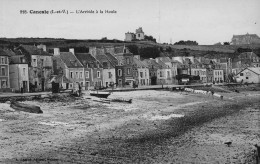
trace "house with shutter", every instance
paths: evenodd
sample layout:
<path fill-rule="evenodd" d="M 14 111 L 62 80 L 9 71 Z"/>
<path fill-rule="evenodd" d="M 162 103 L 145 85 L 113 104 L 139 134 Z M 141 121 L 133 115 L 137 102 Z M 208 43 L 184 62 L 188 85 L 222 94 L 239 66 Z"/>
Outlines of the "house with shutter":
<path fill-rule="evenodd" d="M 52 63 L 52 54 L 46 52 L 46 49 L 40 48 L 36 46 L 30 45 L 20 45 L 13 50 L 18 53 L 24 55 L 24 56 L 28 62 L 29 74 L 29 90 L 32 91 L 44 91 L 50 89 L 48 83 L 49 78 L 51 77 L 53 68 Z"/>
<path fill-rule="evenodd" d="M 103 87 L 103 78 L 102 71 L 103 73 L 103 68 L 101 64 L 94 56 L 89 53 L 75 53 L 75 54 L 77 58 L 81 63 L 84 68 L 85 76 L 85 89 L 98 89 L 102 87 Z"/>
<path fill-rule="evenodd" d="M 150 78 L 148 65 L 144 62 L 140 60 L 140 55 L 134 55 L 133 62 L 133 73 L 135 80 L 135 84 L 140 85 L 138 86 L 146 85 L 150 85 Z"/>
<path fill-rule="evenodd" d="M 0 92 L 5 91 L 8 89 L 6 88 L 10 88 L 10 84 L 9 71 L 9 57 L 7 53 L 2 49 L 0 49 Z"/>
<path fill-rule="evenodd" d="M 148 84 L 152 85 L 156 85 L 159 84 L 157 80 L 157 73 L 158 71 L 161 67 L 154 59 L 150 58 L 151 59 L 144 59 L 143 62 L 148 66 L 149 72 L 149 76 L 150 80 L 149 78 L 150 83 Z"/>
<path fill-rule="evenodd" d="M 122 87 L 126 86 L 127 85 L 133 86 L 133 85 L 135 81 L 133 74 L 133 54 L 124 46 L 125 47 L 120 46 L 122 47 L 115 47 L 114 54 L 114 55 L 118 61 L 118 65 L 116 67 L 116 72 L 117 86 Z"/>
<path fill-rule="evenodd" d="M 116 69 L 115 69 L 118 64 L 118 62 L 116 58 L 112 55 L 109 53 L 105 53 L 103 54 L 98 54 L 96 55 L 96 59 L 102 64 L 103 68 L 102 76 L 103 82 L 103 86 L 105 87 L 109 87 L 114 86 L 114 85 L 116 82 Z"/>
<path fill-rule="evenodd" d="M 172 84 L 177 84 L 178 82 L 176 78 L 177 72 L 177 70 L 178 62 L 173 61 L 173 60 L 168 57 L 158 57 L 159 61 L 160 60 L 168 66 L 171 70 Z"/>
<path fill-rule="evenodd" d="M 10 50 L 6 50 L 6 52 L 10 54 L 9 74 L 10 76 L 10 88 L 14 89 L 14 91 L 19 92 L 29 92 L 29 71 L 28 62 L 24 54 L 23 56 L 20 51 L 16 52 L 16 53 Z"/>
<path fill-rule="evenodd" d="M 158 70 L 157 71 L 157 84 L 172 84 L 172 75 L 170 66 L 167 65 L 158 58 L 155 59 L 155 60 L 160 66 Z"/>
<path fill-rule="evenodd" d="M 60 52 L 60 49 L 58 48 L 54 48 L 53 63 L 53 65 L 54 75 L 58 75 L 62 74 L 66 77 L 64 81 L 62 82 L 60 87 L 63 89 L 78 89 L 79 85 L 83 88 L 81 89 L 85 89 L 85 82 L 84 67 L 75 55 L 74 53 L 74 49 L 70 49 L 70 52 Z"/>

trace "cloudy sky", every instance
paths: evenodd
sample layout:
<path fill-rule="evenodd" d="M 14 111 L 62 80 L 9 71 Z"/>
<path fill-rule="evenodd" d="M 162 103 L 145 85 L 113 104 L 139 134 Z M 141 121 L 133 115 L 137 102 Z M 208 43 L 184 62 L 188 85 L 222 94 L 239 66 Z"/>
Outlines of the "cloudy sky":
<path fill-rule="evenodd" d="M 49 37 L 62 38 L 85 39 L 100 39 L 103 37 L 110 39 L 118 39 L 123 40 L 126 32 L 134 32 L 136 28 L 142 27 L 146 35 L 151 35 L 161 42 L 173 43 L 182 40 L 196 40 L 199 44 L 203 45 L 213 44 L 218 42 L 231 41 L 232 35 L 245 34 L 247 33 L 260 35 L 260 0 L 0 0 L 0 37 Z M 68 14 L 29 14 L 31 10 L 36 11 L 49 10 L 67 10 L 70 12 L 76 12 L 76 10 L 81 10 L 106 11 L 104 10 L 116 11 L 116 13 L 98 13 L 78 14 L 74 13 Z M 26 10 L 28 14 L 21 14 L 20 10 Z"/>

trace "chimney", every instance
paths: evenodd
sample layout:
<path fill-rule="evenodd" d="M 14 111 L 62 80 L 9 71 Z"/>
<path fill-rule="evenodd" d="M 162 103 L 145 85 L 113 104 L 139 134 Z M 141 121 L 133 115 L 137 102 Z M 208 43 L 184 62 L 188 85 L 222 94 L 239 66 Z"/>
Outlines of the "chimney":
<path fill-rule="evenodd" d="M 75 54 L 74 49 L 75 48 L 70 48 L 69 51 L 70 52 L 73 54 Z"/>
<path fill-rule="evenodd" d="M 60 49 L 58 48 L 54 48 L 54 55 L 60 55 Z"/>
<path fill-rule="evenodd" d="M 97 52 L 96 47 L 89 47 L 89 52 L 92 56 L 96 57 Z"/>
<path fill-rule="evenodd" d="M 140 60 L 140 55 L 134 55 L 134 59 L 135 58 L 139 60 Z"/>
<path fill-rule="evenodd" d="M 44 49 L 42 50 L 46 52 L 46 48 L 47 50 L 46 45 L 41 44 L 36 46 L 38 47 L 37 48 L 42 49 Z"/>

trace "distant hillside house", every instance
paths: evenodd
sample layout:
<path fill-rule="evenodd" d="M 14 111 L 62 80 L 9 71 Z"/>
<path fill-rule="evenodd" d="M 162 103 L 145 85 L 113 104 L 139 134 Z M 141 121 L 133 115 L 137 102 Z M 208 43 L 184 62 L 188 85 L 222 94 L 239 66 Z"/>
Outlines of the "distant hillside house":
<path fill-rule="evenodd" d="M 244 35 L 233 35 L 233 37 L 231 41 L 232 46 L 233 45 L 237 45 L 250 44 L 260 44 L 260 39 L 258 35 L 254 34 L 248 34 L 248 33 Z"/>
<path fill-rule="evenodd" d="M 133 33 L 129 32 L 125 33 L 125 41 L 141 40 L 144 40 L 145 35 L 142 29 L 142 27 L 138 27 L 140 28 L 136 29 L 136 33 Z"/>

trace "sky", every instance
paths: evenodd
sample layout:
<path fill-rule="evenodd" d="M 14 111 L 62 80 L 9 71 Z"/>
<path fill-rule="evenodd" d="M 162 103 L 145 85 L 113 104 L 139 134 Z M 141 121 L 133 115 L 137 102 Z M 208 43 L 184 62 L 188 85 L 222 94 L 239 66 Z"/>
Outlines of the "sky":
<path fill-rule="evenodd" d="M 124 40 L 126 32 L 134 32 L 137 28 L 141 27 L 146 35 L 151 35 L 161 43 L 174 43 L 183 40 L 191 40 L 196 41 L 201 45 L 211 45 L 220 42 L 230 42 L 233 35 L 239 35 L 248 33 L 260 35 L 260 0 L 0 0 L 0 37 L 14 38 L 19 37 L 44 37 L 74 39 L 100 39 L 103 37 L 110 39 L 115 39 Z M 31 9 L 32 11 L 53 10 L 64 10 L 75 13 L 63 14 L 30 14 Z M 85 11 L 93 10 L 95 13 L 76 14 L 76 10 L 81 10 Z M 116 11 L 116 13 L 100 13 L 100 10 L 105 12 L 105 10 Z M 26 10 L 28 14 L 21 14 L 21 10 Z"/>

